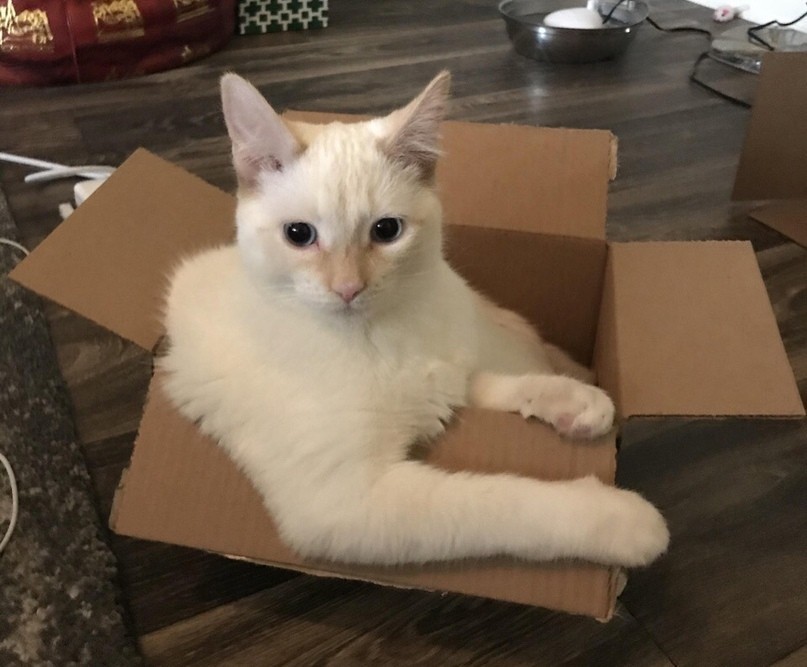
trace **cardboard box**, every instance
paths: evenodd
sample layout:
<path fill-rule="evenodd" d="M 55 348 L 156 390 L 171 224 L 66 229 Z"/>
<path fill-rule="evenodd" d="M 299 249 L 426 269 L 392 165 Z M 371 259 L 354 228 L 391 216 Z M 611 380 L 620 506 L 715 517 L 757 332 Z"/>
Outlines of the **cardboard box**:
<path fill-rule="evenodd" d="M 609 132 L 447 122 L 444 127 L 445 157 L 437 169 L 448 225 L 447 251 L 454 265 L 476 286 L 501 304 L 522 312 L 539 326 L 547 339 L 565 346 L 579 361 L 595 365 L 602 386 L 615 398 L 621 420 L 640 415 L 757 415 L 802 416 L 804 411 L 751 246 L 743 242 L 654 243 L 605 243 L 607 189 L 615 164 L 615 141 Z M 615 569 L 578 562 L 530 563 L 505 558 L 443 563 L 422 567 L 371 568 L 301 560 L 281 542 L 259 496 L 224 452 L 175 411 L 162 393 L 158 374 L 152 383 L 131 463 L 118 488 L 110 524 L 120 534 L 178 544 L 315 574 L 371 580 L 382 584 L 458 592 L 536 605 L 607 619 L 613 614 L 619 577 Z M 233 198 L 178 168 L 140 149 L 12 273 L 12 278 L 147 349 L 154 349 L 163 333 L 159 314 L 167 274 L 180 256 L 233 239 Z M 614 433 L 595 442 L 568 442 L 541 423 L 510 414 L 472 409 L 463 410 L 425 458 L 448 470 L 509 471 L 552 480 L 594 474 L 613 484 L 616 464 L 616 439 Z M 323 120 L 331 117 L 306 113 L 306 120 Z"/>
<path fill-rule="evenodd" d="M 807 52 L 775 52 L 765 54 L 758 87 L 732 193 L 732 200 L 773 200 L 751 212 L 749 216 L 778 231 L 803 246 L 807 247 L 807 134 L 803 130 L 804 119 L 807 115 L 807 86 L 804 81 L 807 70 Z"/>

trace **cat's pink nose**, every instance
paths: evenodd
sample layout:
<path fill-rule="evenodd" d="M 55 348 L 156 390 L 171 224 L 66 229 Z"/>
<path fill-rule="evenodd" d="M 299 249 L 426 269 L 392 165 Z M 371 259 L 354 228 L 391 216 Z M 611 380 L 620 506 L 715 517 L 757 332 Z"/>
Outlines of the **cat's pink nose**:
<path fill-rule="evenodd" d="M 334 286 L 332 290 L 339 295 L 345 303 L 351 303 L 365 287 L 364 283 L 354 282 Z"/>

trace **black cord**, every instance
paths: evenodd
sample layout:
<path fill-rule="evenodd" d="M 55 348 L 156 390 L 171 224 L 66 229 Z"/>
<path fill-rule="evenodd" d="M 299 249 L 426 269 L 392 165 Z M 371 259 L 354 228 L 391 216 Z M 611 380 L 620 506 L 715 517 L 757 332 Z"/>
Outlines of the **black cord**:
<path fill-rule="evenodd" d="M 687 26 L 663 27 L 656 23 L 649 15 L 646 20 L 653 27 L 657 30 L 664 32 L 692 32 L 706 35 L 711 39 L 713 36 L 710 30 L 703 28 Z"/>
<path fill-rule="evenodd" d="M 795 19 L 786 23 L 782 23 L 776 20 L 770 21 L 764 24 L 753 26 L 748 28 L 747 33 L 749 41 L 757 43 L 770 51 L 774 51 L 775 47 L 755 33 L 776 24 L 780 27 L 788 27 L 798 22 L 807 16 L 807 11 L 806 11 Z"/>
<path fill-rule="evenodd" d="M 699 66 L 704 60 L 709 59 L 719 62 L 712 57 L 709 51 L 704 51 L 697 58 L 693 64 L 688 77 L 690 81 L 705 90 L 725 100 L 747 108 L 751 107 L 750 103 L 723 92 L 711 86 L 698 78 L 697 74 Z M 747 31 L 749 41 L 758 43 L 773 52 L 776 48 L 756 33 L 775 24 L 781 27 L 788 27 L 807 17 L 807 10 L 801 15 L 790 22 L 784 23 L 775 20 L 761 25 L 749 27 Z M 659 31 L 671 33 L 676 32 L 686 32 L 706 35 L 711 40 L 713 36 L 711 30 L 692 26 L 684 26 L 664 27 L 648 16 L 646 20 L 652 27 Z M 625 0 L 618 0 L 608 13 L 603 19 L 603 24 L 608 23 L 615 11 Z"/>
<path fill-rule="evenodd" d="M 625 0 L 618 0 L 614 6 L 613 6 L 608 14 L 603 17 L 602 22 L 604 25 L 609 21 L 616 10 Z"/>
<path fill-rule="evenodd" d="M 708 51 L 705 51 L 700 54 L 693 64 L 689 74 L 689 81 L 711 93 L 725 100 L 746 108 L 751 108 L 752 105 L 746 101 L 723 92 L 705 83 L 697 77 L 697 71 L 699 66 L 704 60 L 709 59 L 714 60 Z"/>
<path fill-rule="evenodd" d="M 749 109 L 752 105 L 739 98 L 734 97 L 715 88 L 698 78 L 697 74 L 699 66 L 704 60 L 709 59 L 714 60 L 708 51 L 703 51 L 697 58 L 693 64 L 688 77 L 689 81 L 703 89 L 725 100 Z M 649 17 L 645 20 L 654 28 L 662 32 L 686 32 L 702 34 L 712 39 L 712 32 L 708 29 L 691 26 L 662 27 L 651 18 Z"/>

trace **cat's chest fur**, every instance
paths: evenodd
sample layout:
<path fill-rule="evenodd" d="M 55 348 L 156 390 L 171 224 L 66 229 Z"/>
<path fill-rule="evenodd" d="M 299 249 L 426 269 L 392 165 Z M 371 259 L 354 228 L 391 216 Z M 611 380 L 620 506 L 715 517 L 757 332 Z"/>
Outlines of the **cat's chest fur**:
<path fill-rule="evenodd" d="M 291 432 L 301 433 L 315 422 L 323 429 L 359 429 L 410 441 L 439 434 L 455 407 L 465 404 L 468 378 L 476 356 L 473 310 L 464 285 L 453 273 L 441 277 L 425 299 L 422 294 L 397 308 L 388 306 L 377 320 L 355 313 L 316 314 L 285 303 L 282 295 L 263 293 L 248 279 L 235 248 L 222 248 L 199 255 L 185 263 L 174 277 L 165 314 L 171 350 L 163 363 L 169 372 L 169 392 L 188 417 L 205 420 L 221 438 L 244 423 L 276 415 L 276 424 L 287 424 Z"/>

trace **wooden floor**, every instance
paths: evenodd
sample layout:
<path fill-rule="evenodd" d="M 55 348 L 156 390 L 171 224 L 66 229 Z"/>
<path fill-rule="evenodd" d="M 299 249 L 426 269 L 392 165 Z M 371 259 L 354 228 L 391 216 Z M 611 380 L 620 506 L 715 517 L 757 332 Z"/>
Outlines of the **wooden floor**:
<path fill-rule="evenodd" d="M 803 422 L 647 420 L 628 423 L 620 459 L 620 482 L 644 492 L 668 517 L 673 535 L 672 553 L 652 567 L 632 575 L 615 620 L 607 624 L 504 603 L 322 579 L 231 561 L 186 549 L 109 536 L 120 562 L 122 585 L 144 655 L 152 665 L 630 665 L 639 667 L 739 665 L 793 667 L 807 664 L 807 429 Z M 746 217 L 747 206 L 730 203 L 729 195 L 749 113 L 707 93 L 686 81 L 691 62 L 708 45 L 702 35 L 658 33 L 645 25 L 629 53 L 621 61 L 585 66 L 547 66 L 513 54 L 491 0 L 376 1 L 334 0 L 330 28 L 319 32 L 235 39 L 227 49 L 191 67 L 129 81 L 46 89 L 0 91 L 0 149 L 60 162 L 117 164 L 142 145 L 226 189 L 234 185 L 215 87 L 222 72 L 232 69 L 252 79 L 277 106 L 352 112 L 382 112 L 405 102 L 441 68 L 451 68 L 455 80 L 453 116 L 460 119 L 610 129 L 620 138 L 620 172 L 610 194 L 608 236 L 618 240 L 735 238 L 753 240 L 803 397 L 807 391 L 807 251 Z M 61 365 L 73 396 L 77 426 L 105 514 L 131 448 L 150 371 L 148 356 L 93 325 L 51 305 L 49 313 Z M 70 184 L 22 185 L 23 168 L 3 166 L 2 183 L 26 242 L 33 246 L 58 224 L 56 204 L 69 198 Z M 708 22 L 709 11 L 679 0 L 655 1 L 653 14 L 660 23 Z M 714 69 L 709 75 L 720 84 L 746 95 L 749 80 Z"/>

